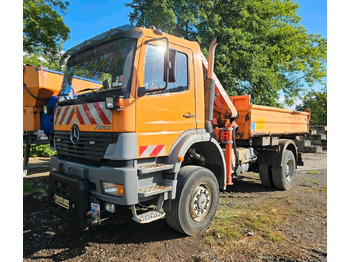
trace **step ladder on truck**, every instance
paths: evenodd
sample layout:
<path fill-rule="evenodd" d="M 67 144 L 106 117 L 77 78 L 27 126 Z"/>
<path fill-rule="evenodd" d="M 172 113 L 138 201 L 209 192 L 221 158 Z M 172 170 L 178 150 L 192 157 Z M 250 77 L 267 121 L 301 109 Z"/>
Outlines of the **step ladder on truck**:
<path fill-rule="evenodd" d="M 127 26 L 121 26 L 101 34 L 72 48 L 64 54 L 62 61 L 66 68 L 63 82 L 54 116 L 54 130 L 49 144 L 57 150 L 57 155 L 51 157 L 52 170 L 49 177 L 49 206 L 54 212 L 82 229 L 98 225 L 111 213 L 117 213 L 119 205 L 129 206 L 134 220 L 139 223 L 147 223 L 164 218 L 173 229 L 188 235 L 197 234 L 207 229 L 213 220 L 218 206 L 219 191 L 234 186 L 233 180 L 248 171 L 259 172 L 262 185 L 286 190 L 292 187 L 297 166 L 304 164 L 293 139 L 308 132 L 310 113 L 250 104 L 250 95 L 229 97 L 213 72 L 216 38 L 210 43 L 208 63 L 198 44 L 157 30 Z M 86 88 L 85 92 L 73 97 L 69 91 L 76 87 L 72 81 L 73 75 L 97 80 L 101 83 L 94 88 Z M 151 210 L 143 213 L 137 208 L 138 203 L 149 206 Z"/>

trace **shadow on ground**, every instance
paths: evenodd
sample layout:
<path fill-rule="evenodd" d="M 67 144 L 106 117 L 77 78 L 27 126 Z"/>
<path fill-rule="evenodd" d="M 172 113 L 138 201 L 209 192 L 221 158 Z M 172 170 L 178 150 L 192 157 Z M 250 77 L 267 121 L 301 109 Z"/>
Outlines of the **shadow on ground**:
<path fill-rule="evenodd" d="M 47 203 L 41 203 L 36 200 L 31 195 L 24 198 L 23 245 L 24 258 L 39 259 L 51 259 L 54 261 L 60 261 L 79 256 L 86 252 L 91 243 L 108 244 L 108 243 L 119 244 L 136 244 L 161 241 L 180 238 L 184 238 L 185 236 L 171 229 L 167 224 L 165 220 L 160 220 L 149 224 L 139 225 L 131 219 L 131 211 L 126 207 L 119 207 L 117 214 L 113 216 L 108 220 L 103 222 L 101 226 L 93 228 L 87 231 L 78 231 L 64 220 L 57 217 L 50 212 Z M 50 256 L 40 256 L 40 250 L 48 250 L 53 249 L 60 251 Z"/>
<path fill-rule="evenodd" d="M 239 193 L 243 193 L 264 192 L 270 192 L 278 190 L 276 189 L 263 186 L 258 178 L 253 178 L 245 176 L 243 176 L 239 179 L 234 179 L 233 182 L 234 184 L 231 186 L 227 186 L 227 189 L 224 191 L 228 193 L 234 193 L 232 192 Z"/>

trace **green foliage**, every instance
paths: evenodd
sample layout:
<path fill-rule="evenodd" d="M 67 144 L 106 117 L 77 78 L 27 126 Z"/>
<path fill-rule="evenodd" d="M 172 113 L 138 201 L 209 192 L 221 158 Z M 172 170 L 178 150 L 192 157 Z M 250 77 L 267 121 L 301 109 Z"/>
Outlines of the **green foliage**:
<path fill-rule="evenodd" d="M 298 5 L 292 0 L 223 0 L 219 1 L 209 0 L 200 1 L 196 0 L 134 0 L 125 6 L 132 7 L 133 11 L 129 16 L 130 21 L 138 26 L 150 27 L 152 25 L 170 34 L 180 34 L 186 39 L 198 41 L 205 55 L 210 42 L 215 36 L 219 36 L 219 43 L 216 54 L 215 71 L 229 95 L 251 94 L 253 103 L 266 105 L 279 106 L 277 101 L 282 91 L 287 104 L 291 105 L 302 93 L 306 85 L 312 86 L 316 82 L 322 81 L 326 76 L 326 56 L 327 40 L 318 35 L 307 33 L 305 28 L 300 24 L 300 18 L 297 14 Z"/>
<path fill-rule="evenodd" d="M 327 125 L 327 91 L 326 89 L 323 91 L 319 92 L 315 91 L 311 91 L 306 94 L 302 101 L 302 104 L 296 106 L 296 110 L 303 111 L 306 109 L 311 109 L 311 112 L 310 125 Z"/>
<path fill-rule="evenodd" d="M 53 0 L 23 0 L 23 50 L 29 53 L 43 53 L 45 54 L 56 53 L 56 51 L 61 49 L 63 41 L 68 39 L 70 30 L 64 23 L 62 18 L 59 13 L 64 14 L 67 12 L 69 3 L 67 1 Z"/>
<path fill-rule="evenodd" d="M 36 66 L 43 66 L 52 69 L 60 70 L 59 60 L 63 42 L 69 38 L 70 29 L 63 21 L 62 15 L 66 14 L 69 4 L 67 1 L 55 0 L 23 0 L 23 52 L 24 50 L 23 63 L 30 64 Z"/>
<path fill-rule="evenodd" d="M 35 193 L 39 191 L 40 189 L 33 185 L 33 184 L 25 182 L 23 182 L 23 194 L 24 196 L 29 195 L 33 193 Z"/>
<path fill-rule="evenodd" d="M 23 57 L 23 62 L 24 64 L 28 64 L 34 66 L 40 66 L 51 69 L 61 71 L 60 60 L 61 54 L 59 53 L 52 55 L 45 55 L 36 53 L 33 53 L 29 54 L 25 54 Z"/>
<path fill-rule="evenodd" d="M 31 145 L 29 156 L 32 157 L 49 157 L 56 154 L 57 152 L 49 147 L 49 145 Z M 23 145 L 23 156 L 25 153 L 25 149 L 26 145 Z"/>

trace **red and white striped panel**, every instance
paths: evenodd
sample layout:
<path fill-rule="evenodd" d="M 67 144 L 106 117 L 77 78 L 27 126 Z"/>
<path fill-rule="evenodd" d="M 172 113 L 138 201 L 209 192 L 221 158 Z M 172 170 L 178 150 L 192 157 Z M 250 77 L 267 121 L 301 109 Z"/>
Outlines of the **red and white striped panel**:
<path fill-rule="evenodd" d="M 57 125 L 72 125 L 74 120 L 74 106 L 65 106 L 61 107 L 56 107 L 54 117 L 54 124 Z"/>
<path fill-rule="evenodd" d="M 162 155 L 165 155 L 165 145 L 151 145 L 147 146 L 140 146 L 139 149 L 139 157 L 154 157 Z"/>
<path fill-rule="evenodd" d="M 105 102 L 93 102 L 95 103 L 81 104 L 77 105 L 76 116 L 77 116 L 76 120 L 76 124 L 85 125 L 97 124 L 101 125 L 105 124 L 106 125 L 110 125 L 112 122 L 112 111 L 108 109 L 105 108 Z"/>

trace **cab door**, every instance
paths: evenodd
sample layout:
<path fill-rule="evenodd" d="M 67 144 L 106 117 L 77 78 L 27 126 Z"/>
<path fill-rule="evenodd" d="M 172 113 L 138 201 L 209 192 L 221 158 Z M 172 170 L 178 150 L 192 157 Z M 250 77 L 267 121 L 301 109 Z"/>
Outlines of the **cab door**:
<path fill-rule="evenodd" d="M 178 137 L 187 130 L 196 129 L 196 123 L 195 100 L 193 72 L 192 52 L 190 49 L 170 43 L 170 49 L 176 51 L 176 77 L 175 82 L 169 83 L 167 89 L 160 91 L 156 91 L 165 87 L 164 76 L 164 53 L 166 50 L 164 41 L 154 41 L 142 45 L 138 71 L 139 87 L 145 87 L 146 90 L 153 90 L 156 92 L 147 93 L 139 98 L 137 94 L 136 107 L 136 128 L 138 139 L 138 158 L 154 157 L 167 155 Z"/>

